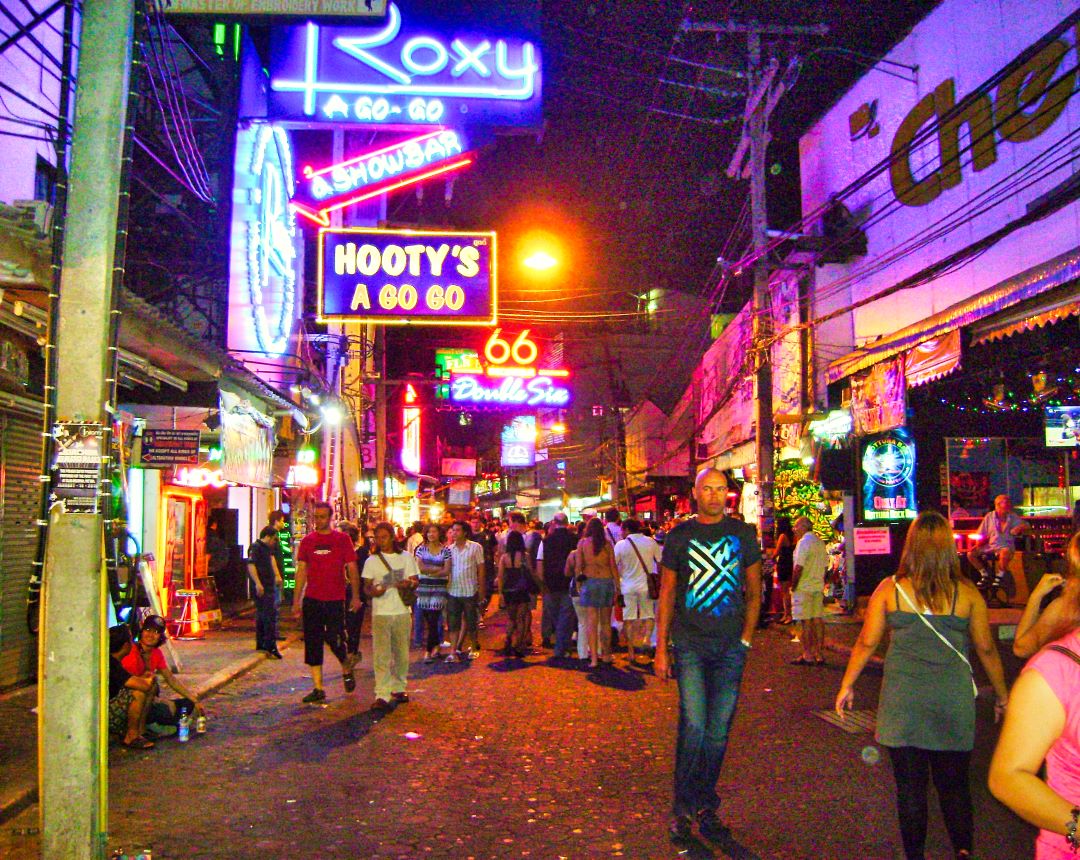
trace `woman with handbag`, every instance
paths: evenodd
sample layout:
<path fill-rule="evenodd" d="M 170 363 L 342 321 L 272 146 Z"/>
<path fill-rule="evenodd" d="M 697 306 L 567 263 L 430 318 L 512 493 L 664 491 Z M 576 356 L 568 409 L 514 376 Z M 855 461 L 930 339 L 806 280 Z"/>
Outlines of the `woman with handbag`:
<path fill-rule="evenodd" d="M 840 716 L 854 704 L 854 684 L 888 628 L 891 633 L 877 715 L 877 741 L 888 749 L 895 773 L 899 823 L 906 858 L 923 860 L 928 814 L 927 784 L 932 775 L 944 821 L 956 858 L 971 857 L 973 837 L 973 812 L 968 773 L 974 740 L 976 687 L 966 652 L 972 643 L 997 695 L 996 715 L 1002 714 L 1007 698 L 1001 660 L 989 627 L 986 605 L 976 587 L 962 577 L 951 526 L 939 512 L 923 512 L 909 528 L 897 574 L 882 581 L 871 597 L 863 627 L 848 663 L 834 707 Z"/>
<path fill-rule="evenodd" d="M 576 547 L 568 556 L 564 572 L 570 582 L 569 591 L 572 606 L 576 616 L 576 645 L 578 658 L 582 661 L 589 660 L 590 654 L 586 632 L 588 621 L 588 609 L 581 603 L 581 576 L 583 567 L 580 549 Z"/>
<path fill-rule="evenodd" d="M 1044 633 L 1059 636 L 1029 660 L 1012 690 L 1002 731 L 989 769 L 989 788 L 995 797 L 1027 821 L 1041 829 L 1035 844 L 1035 860 L 1063 860 L 1076 857 L 1080 842 L 1080 640 L 1080 533 L 1074 534 L 1065 551 L 1069 569 L 1063 594 L 1057 598 L 1056 620 Z M 1045 780 L 1040 778 L 1040 770 L 1045 760 Z"/>
<path fill-rule="evenodd" d="M 613 549 L 607 538 L 603 523 L 595 517 L 588 522 L 579 546 L 583 581 L 580 587 L 582 605 L 587 608 L 586 631 L 590 654 L 590 668 L 596 668 L 600 663 L 613 664 L 610 638 L 611 612 L 619 586 L 619 577 Z"/>
<path fill-rule="evenodd" d="M 376 698 L 371 710 L 384 712 L 391 707 L 391 702 L 406 703 L 409 699 L 406 689 L 409 660 L 409 639 L 411 623 L 411 606 L 415 603 L 420 574 L 413 555 L 396 551 L 394 527 L 389 522 L 380 522 L 374 528 L 375 551 L 365 562 L 362 574 L 366 594 L 371 598 L 372 614 L 373 664 Z"/>
<path fill-rule="evenodd" d="M 521 533 L 512 530 L 507 533 L 506 547 L 498 562 L 497 586 L 502 599 L 502 604 L 508 615 L 506 643 L 503 652 L 505 656 L 526 657 L 531 625 L 530 599 L 533 594 L 539 593 L 540 585 L 534 573 Z"/>
<path fill-rule="evenodd" d="M 420 573 L 420 578 L 417 594 L 416 608 L 422 613 L 423 626 L 426 631 L 425 648 L 425 663 L 433 663 L 440 657 L 440 646 L 443 639 L 442 616 L 447 600 L 448 586 L 452 563 L 449 548 L 446 544 L 444 530 L 440 525 L 432 523 L 423 528 L 424 542 L 417 547 L 414 553 Z"/>

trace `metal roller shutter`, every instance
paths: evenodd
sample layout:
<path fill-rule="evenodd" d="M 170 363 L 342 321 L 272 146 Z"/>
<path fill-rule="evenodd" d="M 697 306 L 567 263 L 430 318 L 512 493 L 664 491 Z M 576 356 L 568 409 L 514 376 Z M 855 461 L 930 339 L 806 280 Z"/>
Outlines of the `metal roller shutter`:
<path fill-rule="evenodd" d="M 26 622 L 27 589 L 37 548 L 36 522 L 40 496 L 41 419 L 10 413 L 0 413 L 0 602 L 0 689 L 33 681 L 37 673 L 37 639 L 29 634 Z"/>

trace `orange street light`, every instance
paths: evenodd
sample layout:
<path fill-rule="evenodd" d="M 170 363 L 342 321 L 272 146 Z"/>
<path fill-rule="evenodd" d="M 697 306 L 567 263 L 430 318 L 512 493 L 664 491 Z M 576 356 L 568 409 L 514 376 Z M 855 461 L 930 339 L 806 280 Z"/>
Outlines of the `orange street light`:
<path fill-rule="evenodd" d="M 540 250 L 533 253 L 523 260 L 524 266 L 535 271 L 547 271 L 558 265 L 558 260 L 550 254 L 545 251 Z"/>

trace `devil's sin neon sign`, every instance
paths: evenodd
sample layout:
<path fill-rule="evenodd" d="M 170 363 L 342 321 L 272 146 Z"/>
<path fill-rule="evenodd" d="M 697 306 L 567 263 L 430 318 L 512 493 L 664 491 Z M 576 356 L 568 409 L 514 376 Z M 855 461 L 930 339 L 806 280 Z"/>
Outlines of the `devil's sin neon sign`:
<path fill-rule="evenodd" d="M 324 26 L 310 22 L 304 26 L 275 28 L 271 34 L 269 110 L 273 118 L 313 122 L 395 125 L 459 125 L 464 122 L 494 125 L 535 126 L 541 121 L 541 52 L 531 40 L 493 35 L 474 23 L 452 31 L 446 27 L 424 27 L 412 17 L 406 22 L 398 5 L 389 2 L 385 24 L 381 28 Z"/>

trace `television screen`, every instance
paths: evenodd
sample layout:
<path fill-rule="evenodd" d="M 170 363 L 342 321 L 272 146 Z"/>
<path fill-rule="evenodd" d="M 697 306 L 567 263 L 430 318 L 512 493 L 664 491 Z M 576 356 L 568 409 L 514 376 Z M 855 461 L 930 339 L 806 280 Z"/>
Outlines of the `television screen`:
<path fill-rule="evenodd" d="M 1080 446 L 1080 406 L 1046 406 L 1045 411 L 1045 443 L 1047 447 L 1075 447 Z"/>

